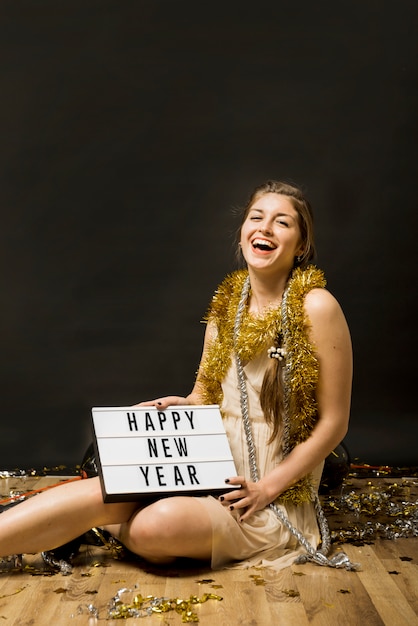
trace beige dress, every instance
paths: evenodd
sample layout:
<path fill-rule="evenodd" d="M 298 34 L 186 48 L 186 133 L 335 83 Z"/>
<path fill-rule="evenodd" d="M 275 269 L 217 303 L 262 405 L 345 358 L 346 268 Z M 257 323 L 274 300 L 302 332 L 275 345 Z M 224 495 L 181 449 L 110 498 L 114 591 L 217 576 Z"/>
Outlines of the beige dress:
<path fill-rule="evenodd" d="M 259 511 L 243 522 L 238 521 L 239 511 L 232 512 L 213 497 L 201 498 L 202 504 L 206 507 L 211 518 L 213 533 L 212 568 L 215 569 L 227 566 L 247 567 L 257 565 L 269 566 L 279 569 L 289 566 L 304 549 L 269 507 Z M 267 445 L 271 433 L 270 426 L 266 424 L 259 402 L 259 397 L 268 357 L 266 351 L 244 367 L 247 383 L 249 410 L 255 447 L 258 455 L 257 464 L 260 478 L 272 470 L 282 458 L 273 445 Z M 235 461 L 237 474 L 251 478 L 247 444 L 241 415 L 240 402 L 235 362 L 233 358 L 231 365 L 222 385 L 224 399 L 222 405 L 225 427 Z M 319 539 L 319 532 L 313 503 L 308 502 L 298 506 L 288 503 L 279 505 L 291 522 L 316 549 Z M 313 473 L 315 484 L 318 488 L 323 466 L 322 462 Z"/>

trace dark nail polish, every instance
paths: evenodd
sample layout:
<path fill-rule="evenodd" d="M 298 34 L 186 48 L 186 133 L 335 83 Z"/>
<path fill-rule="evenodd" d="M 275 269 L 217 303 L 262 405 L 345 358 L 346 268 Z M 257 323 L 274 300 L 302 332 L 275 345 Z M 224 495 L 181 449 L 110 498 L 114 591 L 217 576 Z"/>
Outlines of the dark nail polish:
<path fill-rule="evenodd" d="M 225 479 L 225 483 L 229 483 L 231 481 L 228 479 L 229 478 Z"/>
<path fill-rule="evenodd" d="M 220 496 L 219 499 L 222 503 L 224 500 L 224 496 Z"/>
<path fill-rule="evenodd" d="M 234 510 L 234 506 L 232 504 L 230 507 L 229 505 L 229 510 L 232 511 Z"/>

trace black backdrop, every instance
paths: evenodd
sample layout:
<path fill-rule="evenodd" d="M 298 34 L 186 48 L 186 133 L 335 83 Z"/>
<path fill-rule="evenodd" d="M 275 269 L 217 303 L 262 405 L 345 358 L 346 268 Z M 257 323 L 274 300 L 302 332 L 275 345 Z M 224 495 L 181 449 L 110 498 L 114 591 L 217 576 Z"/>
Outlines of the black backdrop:
<path fill-rule="evenodd" d="M 358 0 L 334 2 L 279 1 L 195 3 L 188 0 L 2 0 L 0 7 L 1 127 L 0 175 L 1 245 L 1 399 L 0 468 L 79 463 L 90 440 L 90 406 L 124 405 L 168 393 L 186 394 L 193 383 L 204 331 L 200 322 L 214 289 L 225 273 L 233 269 L 234 207 L 242 205 L 253 186 L 271 177 L 301 184 L 315 207 L 319 265 L 326 270 L 329 288 L 341 302 L 352 331 L 355 365 L 351 429 L 345 441 L 352 457 L 368 463 L 418 464 L 416 389 L 416 257 L 417 215 L 416 188 L 416 41 L 417 5 L 415 0 Z"/>

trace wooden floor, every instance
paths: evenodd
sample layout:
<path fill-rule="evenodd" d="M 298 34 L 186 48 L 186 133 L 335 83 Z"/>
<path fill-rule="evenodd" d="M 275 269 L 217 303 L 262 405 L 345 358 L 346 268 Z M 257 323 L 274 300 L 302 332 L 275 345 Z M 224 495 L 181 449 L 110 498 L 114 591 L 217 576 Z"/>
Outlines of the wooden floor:
<path fill-rule="evenodd" d="M 358 626 L 418 626 L 418 538 L 391 540 L 380 539 L 360 547 L 349 544 L 342 546 L 353 562 L 361 562 L 362 571 L 350 572 L 309 564 L 291 567 L 279 572 L 258 568 L 212 571 L 208 568 L 185 565 L 174 570 L 161 571 L 150 568 L 143 569 L 134 561 L 114 559 L 107 549 L 83 545 L 70 575 L 47 575 L 45 564 L 39 555 L 23 557 L 27 571 L 16 571 L 13 562 L 0 562 L 0 624 L 7 626 L 70 626 L 116 625 L 121 621 L 108 618 L 107 605 L 122 588 L 132 589 L 121 596 L 128 606 L 136 595 L 186 600 L 193 596 L 203 600 L 210 593 L 208 601 L 186 606 L 196 614 L 191 619 L 205 626 Z M 181 613 L 172 610 L 144 617 L 133 617 L 126 620 L 127 626 L 173 626 L 184 623 Z M 14 488 L 23 490 L 38 489 L 58 479 L 49 477 L 21 479 L 1 479 L 1 494 L 13 492 Z"/>

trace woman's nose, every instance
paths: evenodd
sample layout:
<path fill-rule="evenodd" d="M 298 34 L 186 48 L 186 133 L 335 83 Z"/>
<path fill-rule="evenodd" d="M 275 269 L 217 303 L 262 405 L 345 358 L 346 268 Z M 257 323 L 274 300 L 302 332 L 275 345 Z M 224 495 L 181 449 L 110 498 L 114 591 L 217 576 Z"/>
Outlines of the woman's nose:
<path fill-rule="evenodd" d="M 264 234 L 268 234 L 271 233 L 271 227 L 269 223 L 268 222 L 264 222 L 259 225 L 259 231 Z"/>

